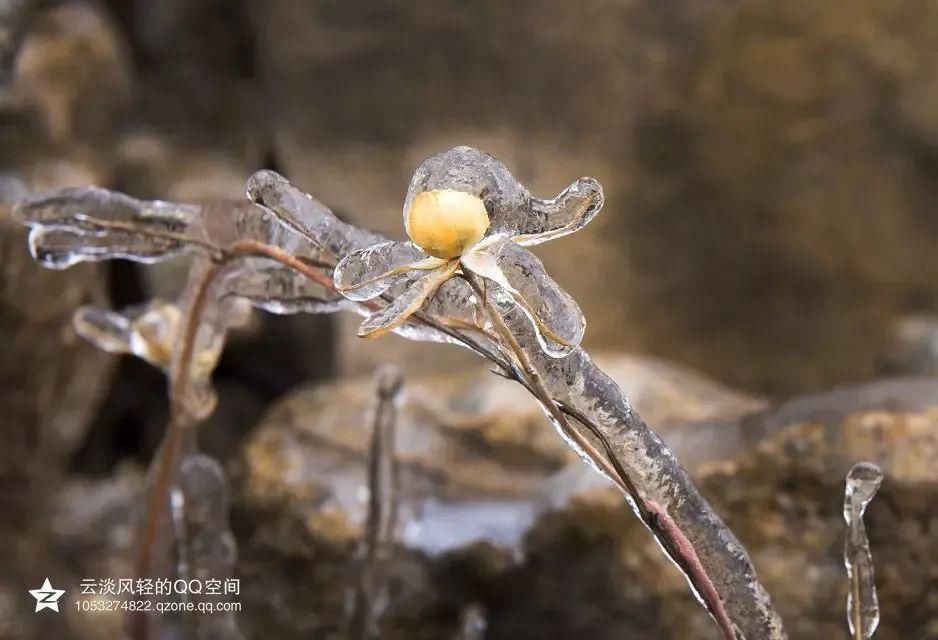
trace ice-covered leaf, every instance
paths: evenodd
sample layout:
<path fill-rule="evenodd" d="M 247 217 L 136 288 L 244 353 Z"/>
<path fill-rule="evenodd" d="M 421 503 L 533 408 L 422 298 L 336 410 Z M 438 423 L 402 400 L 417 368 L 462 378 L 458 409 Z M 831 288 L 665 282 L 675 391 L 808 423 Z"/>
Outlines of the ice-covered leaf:
<path fill-rule="evenodd" d="M 424 304 L 424 309 L 428 316 L 435 318 L 445 325 L 452 327 L 469 328 L 479 326 L 481 317 L 479 308 L 475 301 L 474 293 L 468 283 L 463 278 L 451 278 L 444 283 L 439 288 Z"/>
<path fill-rule="evenodd" d="M 534 323 L 541 346 L 547 354 L 553 357 L 562 357 L 570 353 L 581 341 L 585 330 L 585 320 L 577 303 L 551 279 L 541 261 L 529 251 L 507 239 L 501 239 L 477 250 L 468 252 L 462 259 L 463 267 L 486 278 L 508 292 Z"/>
<path fill-rule="evenodd" d="M 544 200 L 533 197 L 527 189 L 517 181 L 504 164 L 485 152 L 470 147 L 460 146 L 426 158 L 417 168 L 409 186 L 403 209 L 406 216 L 416 198 L 425 191 L 449 189 L 464 192 L 482 198 L 491 221 L 488 235 L 505 234 L 518 237 L 517 242 L 523 245 L 532 245 L 559 237 L 578 230 L 587 224 L 599 211 L 603 203 L 602 188 L 594 178 L 579 178 L 555 198 Z"/>
<path fill-rule="evenodd" d="M 255 202 L 266 207 L 275 213 L 280 224 L 327 250 L 335 257 L 341 259 L 351 252 L 362 249 L 386 240 L 379 235 L 353 226 L 341 221 L 324 205 L 307 194 L 297 189 L 282 176 L 273 171 L 265 170 L 257 172 L 250 177 L 247 184 L 248 197 Z"/>
<path fill-rule="evenodd" d="M 369 300 L 381 294 L 397 283 L 412 277 L 413 264 L 429 259 L 437 266 L 441 265 L 444 261 L 429 258 L 423 251 L 410 242 L 397 242 L 391 241 L 376 244 L 348 255 L 339 262 L 334 271 L 334 280 L 336 287 L 343 295 L 352 300 L 359 301 Z"/>
<path fill-rule="evenodd" d="M 133 354 L 162 369 L 168 369 L 174 342 L 177 338 L 181 313 L 175 304 L 156 299 L 142 305 L 130 307 L 119 312 L 87 306 L 79 308 L 73 316 L 73 323 L 78 334 L 103 350 L 113 353 Z"/>
<path fill-rule="evenodd" d="M 368 317 L 360 326 L 358 332 L 358 336 L 371 338 L 380 336 L 400 326 L 412 315 L 419 310 L 425 301 L 448 279 L 453 275 L 458 266 L 457 262 L 453 261 L 444 266 L 428 272 L 409 283 L 402 293 L 396 297 L 388 306 Z"/>
<path fill-rule="evenodd" d="M 189 416 L 196 419 L 205 418 L 215 406 L 215 394 L 211 386 L 211 376 L 221 355 L 227 329 L 245 324 L 250 310 L 243 300 L 227 295 L 230 283 L 235 280 L 236 268 L 226 273 L 225 268 L 197 259 L 191 267 L 187 287 L 176 302 L 168 302 L 159 300 L 117 311 L 86 307 L 78 309 L 73 318 L 73 324 L 80 335 L 102 349 L 115 353 L 133 354 L 162 369 L 172 378 L 184 369 L 186 384 L 180 400 L 187 409 Z M 184 353 L 186 331 L 194 331 L 190 352 Z"/>
<path fill-rule="evenodd" d="M 530 214 L 518 221 L 518 235 L 514 238 L 515 242 L 523 246 L 528 246 L 552 240 L 577 231 L 591 221 L 603 206 L 604 200 L 602 188 L 598 181 L 589 177 L 582 177 L 575 181 L 555 198 L 548 200 L 533 199 Z"/>
<path fill-rule="evenodd" d="M 245 240 L 260 242 L 277 248 L 293 256 L 314 262 L 322 258 L 323 250 L 319 246 L 284 226 L 270 209 L 244 201 L 215 201 L 200 205 L 139 200 L 120 193 L 94 187 L 56 189 L 24 200 L 14 206 L 14 218 L 31 227 L 30 246 L 34 256 L 50 268 L 64 268 L 79 262 L 123 258 L 148 263 L 169 259 L 183 253 L 203 253 L 217 257 L 234 243 Z"/>
<path fill-rule="evenodd" d="M 863 517 L 866 508 L 878 490 L 883 480 L 883 474 L 879 467 L 869 462 L 859 462 L 847 473 L 844 506 L 844 517 L 847 524 L 847 531 L 844 556 L 849 584 L 847 603 L 848 623 L 852 637 L 858 640 L 866 640 L 871 639 L 879 622 L 880 614 L 874 576 L 874 569 L 870 547 L 864 524 Z"/>
<path fill-rule="evenodd" d="M 336 292 L 314 282 L 304 275 L 290 268 L 275 264 L 269 261 L 257 260 L 255 264 L 240 267 L 238 278 L 233 279 L 229 285 L 229 293 L 247 300 L 251 305 L 271 313 L 281 314 L 304 313 L 330 313 L 343 309 L 354 310 L 355 305 Z"/>
<path fill-rule="evenodd" d="M 200 234 L 201 220 L 199 206 L 153 201 L 143 201 L 118 193 L 94 187 L 81 187 L 56 190 L 37 195 L 18 203 L 13 209 L 14 218 L 31 227 L 30 246 L 34 256 L 50 267 L 63 268 L 80 261 L 126 258 L 149 262 L 174 256 L 205 241 Z"/>
<path fill-rule="evenodd" d="M 158 238 L 143 237 L 121 231 L 103 235 L 90 235 L 66 229 L 34 227 L 29 236 L 29 246 L 32 256 L 45 267 L 55 269 L 64 269 L 81 262 L 92 262 L 122 258 L 144 263 L 154 263 L 174 256 L 184 250 L 183 244 Z"/>

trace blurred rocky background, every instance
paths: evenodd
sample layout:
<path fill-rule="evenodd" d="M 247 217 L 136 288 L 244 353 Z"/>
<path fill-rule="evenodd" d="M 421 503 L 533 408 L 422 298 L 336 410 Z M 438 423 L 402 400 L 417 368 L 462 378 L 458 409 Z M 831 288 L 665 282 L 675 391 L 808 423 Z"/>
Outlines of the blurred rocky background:
<path fill-rule="evenodd" d="M 31 193 L 58 186 L 96 184 L 144 197 L 192 201 L 243 197 L 245 177 L 258 168 L 273 167 L 356 223 L 402 238 L 401 203 L 411 171 L 426 154 L 467 143 L 498 155 L 536 194 L 552 196 L 580 174 L 597 176 L 607 191 L 606 209 L 586 231 L 538 249 L 552 275 L 578 299 L 588 318 L 587 348 L 604 356 L 635 405 L 685 459 L 710 500 L 747 545 L 794 638 L 843 637 L 842 476 L 859 457 L 880 461 L 888 478 L 868 517 L 884 612 L 879 638 L 938 638 L 938 585 L 935 457 L 938 351 L 938 6 L 927 0 L 898 3 L 737 0 L 436 1 L 214 0 L 0 0 L 0 338 L 7 349 L 0 365 L 0 637 L 113 638 L 120 624 L 71 614 L 63 621 L 29 614 L 27 589 L 48 573 L 74 588 L 81 576 L 127 574 L 142 473 L 166 423 L 165 382 L 144 363 L 100 354 L 74 336 L 69 311 L 90 301 L 122 306 L 178 291 L 184 267 L 116 263 L 43 273 L 28 257 L 24 233 L 9 221 L 10 204 Z M 232 340 L 216 375 L 220 409 L 202 431 L 204 449 L 228 464 L 246 605 L 240 624 L 247 637 L 340 637 L 344 577 L 361 517 L 328 473 L 360 483 L 369 386 L 356 378 L 389 360 L 411 373 L 405 413 L 423 478 L 411 529 L 444 537 L 444 550 L 402 536 L 401 603 L 388 618 L 387 638 L 451 638 L 467 605 L 483 606 L 490 638 L 597 637 L 716 638 L 715 630 L 623 505 L 568 455 L 530 400 L 483 376 L 480 363 L 462 351 L 388 338 L 363 344 L 354 339 L 355 317 L 258 317 Z M 448 518 L 486 523 L 454 541 Z M 419 378 L 436 373 L 434 392 Z"/>

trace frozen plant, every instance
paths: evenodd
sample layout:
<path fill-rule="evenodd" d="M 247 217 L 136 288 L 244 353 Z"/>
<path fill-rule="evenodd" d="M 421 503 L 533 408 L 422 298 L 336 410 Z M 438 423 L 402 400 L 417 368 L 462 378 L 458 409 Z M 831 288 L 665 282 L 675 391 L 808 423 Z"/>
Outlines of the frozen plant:
<path fill-rule="evenodd" d="M 599 211 L 604 201 L 600 185 L 591 178 L 580 178 L 554 199 L 545 201 L 532 197 L 495 158 L 474 149 L 458 148 L 422 162 L 410 183 L 404 205 L 404 227 L 412 242 L 382 242 L 345 256 L 336 267 L 334 278 L 337 289 L 350 300 L 372 300 L 399 282 L 407 284 L 389 305 L 366 318 L 358 331 L 361 337 L 374 337 L 399 327 L 430 298 L 449 278 L 459 275 L 474 283 L 491 283 L 493 298 L 523 311 L 530 318 L 544 351 L 555 358 L 567 355 L 582 341 L 586 323 L 576 302 L 549 277 L 540 260 L 524 248 L 577 231 L 588 223 Z M 454 164 L 471 170 L 452 172 Z"/>
<path fill-rule="evenodd" d="M 44 265 L 60 269 L 80 261 L 124 258 L 150 263 L 184 254 L 193 257 L 189 284 L 177 303 L 180 319 L 168 367 L 172 416 L 154 482 L 152 513 L 159 513 L 175 481 L 181 445 L 191 439 L 192 428 L 213 406 L 208 376 L 238 300 L 275 313 L 320 312 L 348 309 L 367 316 L 361 333 L 369 336 L 391 330 L 411 339 L 448 342 L 468 347 L 491 362 L 496 372 L 520 383 L 535 396 L 560 434 L 583 458 L 618 486 L 639 518 L 686 577 L 691 588 L 726 638 L 755 640 L 785 638 L 784 629 L 742 545 L 709 506 L 671 452 L 634 411 L 622 391 L 579 346 L 584 324 L 579 308 L 550 278 L 526 246 L 579 230 L 599 212 L 603 195 L 596 180 L 581 178 L 553 200 L 535 199 L 498 160 L 477 150 L 460 146 L 424 160 L 415 173 L 405 203 L 405 226 L 413 243 L 396 243 L 338 220 L 326 207 L 272 171 L 259 171 L 247 181 L 250 202 L 195 205 L 143 201 L 96 188 L 67 189 L 39 195 L 16 206 L 15 216 L 32 227 L 29 246 Z"/>

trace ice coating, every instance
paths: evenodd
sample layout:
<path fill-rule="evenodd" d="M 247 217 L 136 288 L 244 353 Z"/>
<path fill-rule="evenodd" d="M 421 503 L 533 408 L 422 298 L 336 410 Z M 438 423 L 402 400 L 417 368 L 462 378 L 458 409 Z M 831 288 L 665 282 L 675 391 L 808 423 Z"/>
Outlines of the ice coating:
<path fill-rule="evenodd" d="M 672 453 L 655 433 L 645 425 L 614 381 L 599 369 L 582 349 L 578 348 L 565 358 L 556 359 L 538 355 L 536 334 L 527 319 L 515 309 L 502 307 L 505 321 L 526 350 L 550 394 L 574 415 L 582 416 L 601 434 L 634 487 L 635 495 L 627 496 L 633 509 L 655 536 L 666 553 L 685 575 L 696 596 L 713 612 L 715 603 L 708 602 L 708 581 L 737 631 L 737 637 L 754 639 L 787 637 L 744 547 L 710 507 Z M 687 557 L 686 551 L 670 539 L 668 529 L 661 524 L 663 515 L 670 519 L 691 547 L 694 557 Z M 580 418 L 572 418 L 571 424 L 595 444 L 600 441 Z M 602 472 L 583 451 L 577 451 L 593 467 Z M 707 575 L 704 585 L 694 573 L 701 570 Z M 568 444 L 576 450 L 576 444 L 568 440 Z M 647 508 L 648 504 L 655 504 L 654 511 Z"/>
<path fill-rule="evenodd" d="M 396 296 L 393 301 L 381 310 L 367 317 L 358 329 L 358 335 L 362 337 L 377 337 L 402 325 L 407 319 L 421 308 L 426 298 L 431 295 L 448 279 L 452 276 L 459 264 L 454 261 L 445 266 L 426 273 L 409 282 L 400 295 Z"/>
<path fill-rule="evenodd" d="M 450 190 L 463 192 L 482 198 L 491 220 L 488 234 L 510 233 L 519 232 L 517 222 L 527 216 L 531 206 L 531 195 L 510 173 L 504 165 L 488 153 L 466 146 L 459 146 L 427 158 L 418 165 L 408 188 L 403 207 L 404 220 L 419 195 L 427 191 Z"/>
<path fill-rule="evenodd" d="M 32 228 L 29 241 L 32 254 L 47 267 L 64 268 L 77 262 L 124 258 L 146 262 L 169 258 L 188 250 L 202 241 L 200 231 L 200 207 L 157 201 L 144 201 L 96 187 L 81 187 L 55 190 L 26 199 L 14 207 L 13 217 Z"/>
<path fill-rule="evenodd" d="M 513 239 L 522 246 L 530 246 L 558 238 L 578 231 L 591 221 L 604 205 L 604 197 L 601 185 L 596 179 L 589 177 L 581 177 L 573 182 L 555 198 L 548 200 L 533 199 L 530 215 L 523 220 L 519 226 L 520 234 Z"/>
<path fill-rule="evenodd" d="M 536 327 L 540 347 L 551 357 L 561 357 L 570 353 L 582 340 L 585 330 L 585 319 L 578 305 L 548 274 L 541 261 L 530 252 L 506 238 L 463 257 L 463 265 L 507 290 Z"/>
<path fill-rule="evenodd" d="M 549 277 L 541 261 L 512 240 L 532 245 L 581 229 L 599 210 L 603 203 L 601 187 L 594 179 L 580 178 L 555 198 L 547 201 L 534 199 L 501 163 L 486 153 L 467 147 L 459 147 L 425 159 L 417 168 L 404 202 L 404 219 L 408 234 L 438 259 L 428 258 L 417 246 L 408 243 L 380 242 L 342 257 L 333 275 L 337 289 L 353 301 L 371 300 L 403 281 L 421 285 L 415 291 L 401 290 L 388 307 L 367 319 L 358 334 L 369 338 L 399 327 L 442 283 L 441 277 L 452 270 L 445 260 L 458 258 L 464 274 L 474 272 L 509 293 L 536 327 L 541 348 L 552 357 L 566 356 L 581 342 L 586 324 L 577 303 Z M 419 278 L 408 272 L 419 269 L 443 271 Z M 265 183 L 284 186 L 265 173 Z M 315 230 L 305 228 L 307 236 L 316 240 Z M 490 217 L 483 225 L 477 216 Z M 291 202 L 301 197 L 289 196 Z"/>
<path fill-rule="evenodd" d="M 208 263 L 197 259 L 191 269 L 188 285 L 177 302 L 169 302 L 158 299 L 119 311 L 114 311 L 92 307 L 80 307 L 73 315 L 73 324 L 78 334 L 104 350 L 114 353 L 126 353 L 135 355 L 158 367 L 172 377 L 174 370 L 182 366 L 181 336 L 189 319 L 186 311 L 196 298 L 210 268 Z M 215 393 L 211 386 L 211 376 L 223 350 L 227 329 L 244 323 L 248 317 L 249 309 L 238 299 L 225 296 L 232 274 L 220 273 L 205 289 L 202 295 L 206 301 L 197 323 L 190 360 L 187 366 L 187 390 L 182 401 L 195 419 L 207 416 L 214 409 Z"/>
<path fill-rule="evenodd" d="M 463 608 L 460 615 L 460 628 L 455 640 L 484 640 L 488 624 L 486 613 L 484 606 L 478 603 L 470 603 Z"/>
<path fill-rule="evenodd" d="M 523 245 L 538 244 L 579 230 L 595 217 L 603 205 L 602 188 L 594 178 L 580 178 L 554 198 L 546 200 L 536 198 L 516 180 L 504 164 L 485 152 L 466 146 L 459 146 L 427 158 L 417 168 L 409 186 L 403 209 L 405 218 L 416 198 L 425 191 L 448 189 L 460 191 L 482 198 L 491 219 L 488 235 L 505 234 L 517 237 L 516 242 Z"/>
<path fill-rule="evenodd" d="M 37 227 L 32 230 L 29 236 L 29 246 L 31 254 L 45 267 L 55 269 L 64 269 L 81 262 L 93 262 L 118 258 L 122 258 L 144 263 L 152 263 L 161 261 L 186 250 L 182 243 L 157 239 L 144 239 L 121 232 L 122 237 L 116 242 L 113 234 L 95 236 L 66 229 L 42 228 Z"/>
<path fill-rule="evenodd" d="M 874 577 L 874 569 L 870 547 L 863 519 L 866 508 L 877 492 L 883 480 L 883 473 L 878 466 L 869 462 L 859 462 L 847 473 L 845 485 L 844 516 L 847 526 L 844 557 L 849 583 L 847 602 L 847 617 L 852 639 L 867 640 L 872 637 L 879 623 L 880 613 Z"/>
<path fill-rule="evenodd" d="M 359 301 L 369 300 L 383 293 L 393 285 L 409 277 L 410 265 L 428 257 L 424 252 L 410 242 L 392 242 L 379 243 L 353 253 L 342 259 L 336 267 L 334 277 L 335 285 L 343 295 L 352 300 Z"/>
<path fill-rule="evenodd" d="M 159 299 L 155 299 L 143 305 L 132 306 L 119 312 L 87 306 L 79 308 L 73 316 L 73 324 L 78 334 L 101 349 L 113 353 L 133 354 L 164 370 L 169 368 L 173 342 L 177 336 L 181 312 L 175 304 Z"/>
<path fill-rule="evenodd" d="M 217 257 L 236 241 L 257 241 L 277 247 L 297 257 L 317 262 L 322 259 L 323 251 L 321 247 L 286 228 L 277 216 L 269 209 L 244 201 L 219 201 L 198 205 L 139 200 L 120 193 L 94 187 L 56 189 L 24 200 L 14 207 L 13 218 L 31 227 L 30 248 L 37 260 L 51 268 L 65 268 L 79 262 L 122 258 L 148 263 L 170 259 L 184 253 L 201 253 Z"/>
<path fill-rule="evenodd" d="M 349 302 L 345 297 L 314 282 L 305 276 L 287 267 L 272 264 L 268 262 L 251 269 L 241 269 L 238 277 L 229 283 L 228 293 L 248 301 L 253 306 L 274 314 L 313 313 L 329 313 L 344 309 L 355 310 L 355 305 Z"/>
<path fill-rule="evenodd" d="M 378 234 L 352 226 L 339 220 L 326 206 L 293 186 L 282 176 L 272 171 L 264 170 L 255 173 L 249 179 L 247 185 L 248 197 L 253 201 L 268 208 L 275 213 L 280 223 L 285 227 L 310 240 L 331 253 L 335 257 L 341 258 L 354 251 L 362 249 L 387 240 Z"/>

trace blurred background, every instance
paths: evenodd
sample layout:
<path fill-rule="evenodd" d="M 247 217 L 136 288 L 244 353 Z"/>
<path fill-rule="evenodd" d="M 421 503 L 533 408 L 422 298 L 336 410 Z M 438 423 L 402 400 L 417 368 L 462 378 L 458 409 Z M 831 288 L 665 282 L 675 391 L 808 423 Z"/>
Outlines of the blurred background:
<path fill-rule="evenodd" d="M 842 474 L 860 455 L 878 460 L 887 472 L 886 497 L 870 509 L 870 525 L 885 611 L 879 638 L 938 637 L 938 604 L 936 432 L 938 313 L 938 6 L 933 2 L 713 0 L 460 1 L 268 0 L 0 0 L 0 337 L 7 353 L 0 361 L 0 506 L 0 637 L 116 637 L 117 622 L 30 618 L 25 585 L 57 570 L 61 583 L 120 569 L 132 547 L 131 506 L 166 421 L 163 375 L 140 361 L 103 354 L 81 341 L 70 327 L 71 312 L 85 302 L 118 308 L 180 291 L 186 265 L 150 267 L 117 262 L 48 273 L 34 264 L 9 209 L 18 198 L 54 187 L 95 184 L 141 197 L 193 202 L 243 198 L 245 179 L 258 168 L 273 168 L 356 224 L 402 238 L 401 204 L 412 171 L 425 156 L 462 143 L 490 151 L 538 196 L 551 197 L 581 174 L 601 180 L 608 204 L 585 231 L 537 249 L 552 276 L 579 301 L 588 320 L 585 346 L 603 361 L 645 418 L 662 432 L 749 548 L 794 637 L 843 637 Z M 257 317 L 231 340 L 215 378 L 222 401 L 202 433 L 204 449 L 226 463 L 233 479 L 233 524 L 249 606 L 239 620 L 247 638 L 276 628 L 283 637 L 334 637 L 342 611 L 337 581 L 357 529 L 321 525 L 324 500 L 310 500 L 279 470 L 299 431 L 364 419 L 374 367 L 396 361 L 409 377 L 407 407 L 428 430 L 444 424 L 477 437 L 434 453 L 445 471 L 489 459 L 492 474 L 526 473 L 532 489 L 514 502 L 551 506 L 534 521 L 519 519 L 509 551 L 482 536 L 440 558 L 409 549 L 403 608 L 391 615 L 383 637 L 453 637 L 466 606 L 481 604 L 491 638 L 718 637 L 675 571 L 667 571 L 641 529 L 601 487 L 547 491 L 573 463 L 528 398 L 487 378 L 471 353 L 389 337 L 362 344 L 355 337 L 358 317 Z M 471 501 L 507 499 L 475 486 Z"/>

